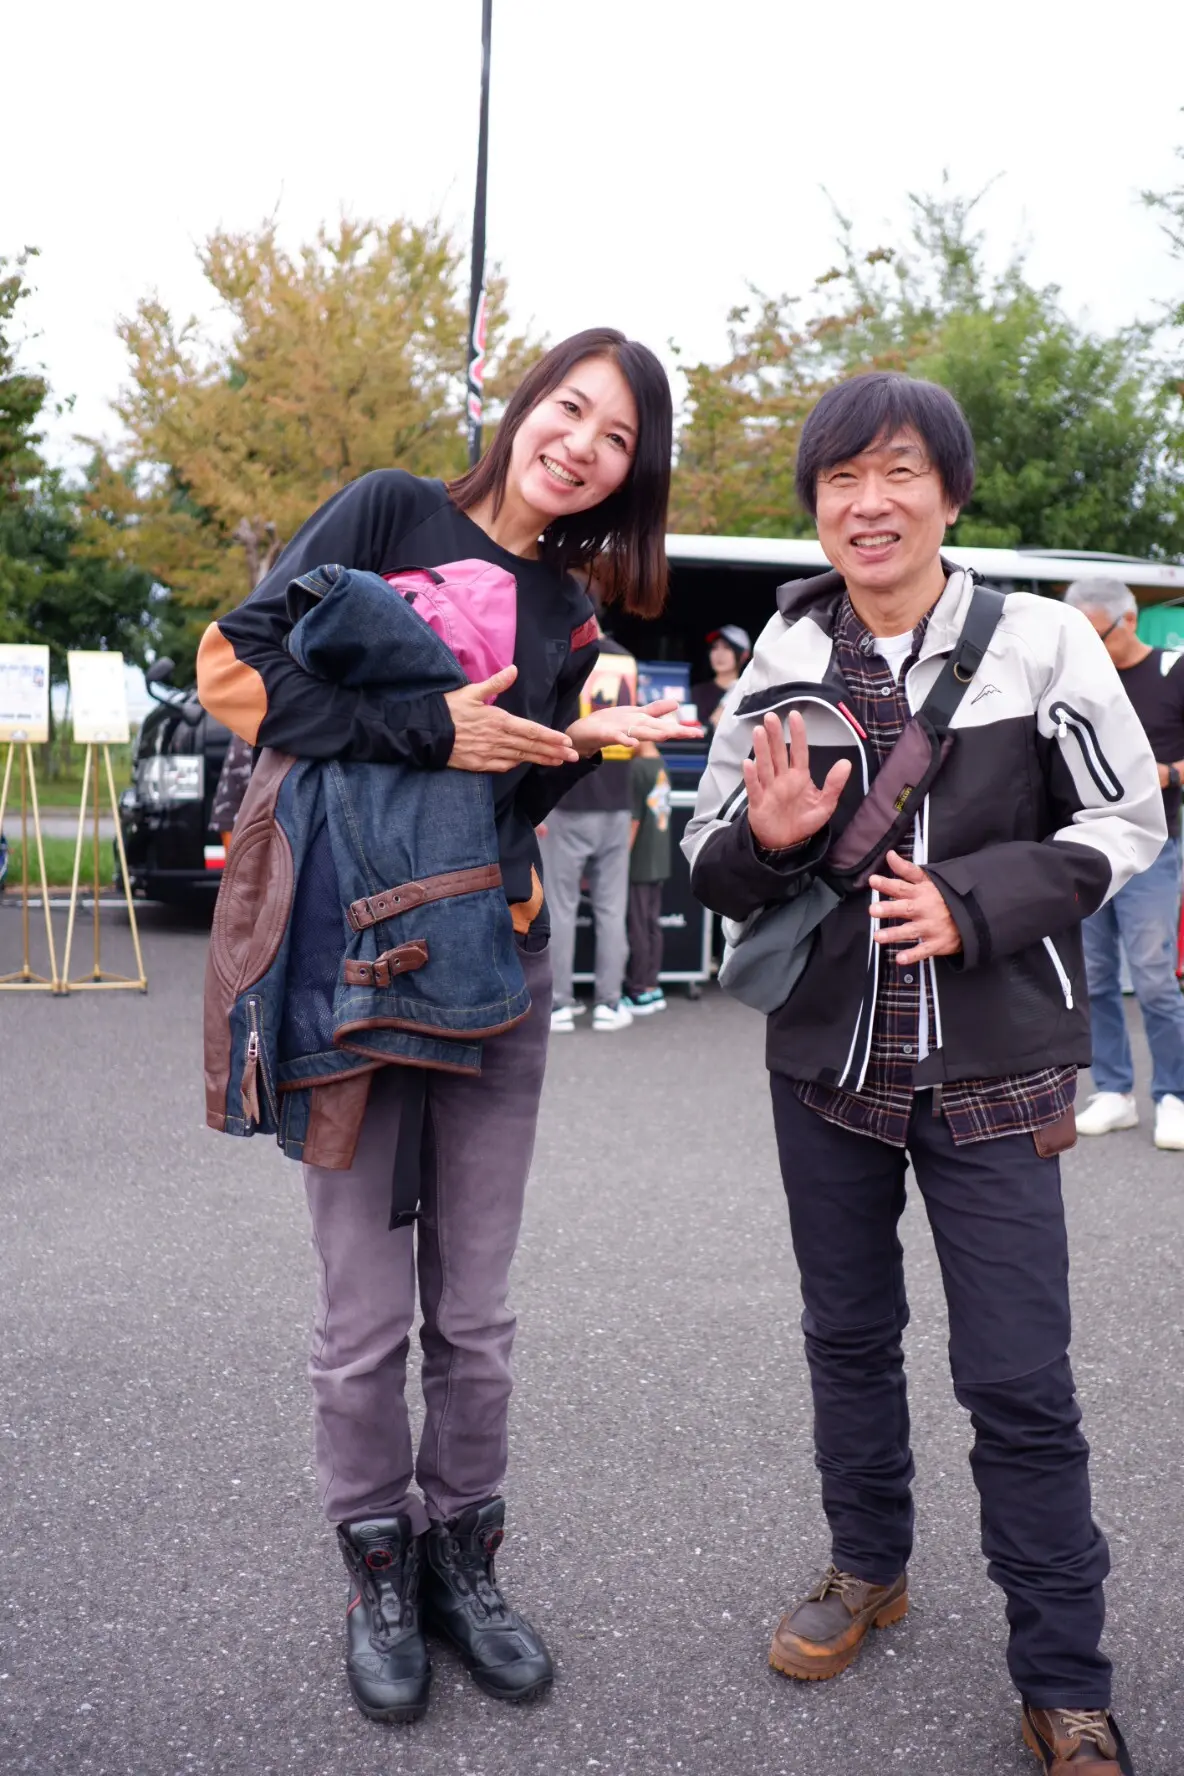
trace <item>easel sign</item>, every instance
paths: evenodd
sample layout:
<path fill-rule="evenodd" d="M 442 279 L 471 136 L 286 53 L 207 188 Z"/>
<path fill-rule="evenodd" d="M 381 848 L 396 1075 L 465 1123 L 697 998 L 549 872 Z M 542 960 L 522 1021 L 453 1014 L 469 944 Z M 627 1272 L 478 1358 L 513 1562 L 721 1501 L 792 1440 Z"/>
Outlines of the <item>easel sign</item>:
<path fill-rule="evenodd" d="M 45 743 L 49 738 L 49 710 L 50 666 L 49 647 L 41 645 L 0 644 L 0 742 Z"/>
<path fill-rule="evenodd" d="M 67 656 L 70 684 L 73 737 L 78 744 L 127 744 L 130 734 L 123 654 L 109 651 L 70 651 Z"/>
<path fill-rule="evenodd" d="M 19 758 L 18 785 L 21 847 L 22 967 L 0 978 L 0 990 L 59 990 L 40 817 L 33 746 L 49 739 L 50 653 L 45 645 L 0 644 L 0 744 L 8 743 L 0 787 L 0 824 L 2 828 L 12 782 L 14 764 Z M 37 974 L 30 965 L 30 812 L 40 874 L 41 894 L 51 975 Z"/>
<path fill-rule="evenodd" d="M 69 651 L 67 658 L 75 740 L 86 745 L 62 977 L 65 991 L 129 988 L 148 991 L 131 890 L 110 753 L 111 744 L 126 743 L 130 736 L 123 655 L 115 651 Z M 101 961 L 100 899 L 101 895 L 101 795 L 97 751 L 101 747 L 121 875 L 138 973 L 131 977 L 104 971 Z M 79 883 L 92 771 L 93 775 L 93 965 L 90 975 L 70 979 L 69 966 L 79 895 Z"/>

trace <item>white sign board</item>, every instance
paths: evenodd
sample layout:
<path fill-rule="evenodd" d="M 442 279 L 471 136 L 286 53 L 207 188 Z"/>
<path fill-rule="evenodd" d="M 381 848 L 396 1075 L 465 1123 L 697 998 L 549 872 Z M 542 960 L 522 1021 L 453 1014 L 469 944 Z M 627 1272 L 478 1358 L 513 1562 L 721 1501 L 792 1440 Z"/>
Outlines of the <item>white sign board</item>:
<path fill-rule="evenodd" d="M 112 651 L 70 651 L 67 657 L 70 684 L 73 736 L 76 743 L 126 743 L 130 736 L 123 654 Z"/>
<path fill-rule="evenodd" d="M 46 742 L 49 737 L 49 708 L 50 664 L 49 647 L 42 645 L 0 644 L 0 742 L 11 741 Z"/>

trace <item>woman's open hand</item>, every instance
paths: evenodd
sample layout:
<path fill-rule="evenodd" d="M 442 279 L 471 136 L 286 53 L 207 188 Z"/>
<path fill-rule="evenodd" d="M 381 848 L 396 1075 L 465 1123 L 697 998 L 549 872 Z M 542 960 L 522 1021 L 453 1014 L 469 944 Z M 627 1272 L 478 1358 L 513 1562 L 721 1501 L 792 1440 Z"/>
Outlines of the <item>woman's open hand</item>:
<path fill-rule="evenodd" d="M 699 738 L 703 731 L 698 723 L 683 723 L 676 714 L 680 706 L 676 699 L 656 701 L 642 706 L 628 705 L 602 708 L 568 726 L 567 736 L 581 758 L 588 758 L 607 746 L 622 746 L 634 750 L 643 741 L 661 742 L 676 739 Z"/>
<path fill-rule="evenodd" d="M 512 664 L 482 683 L 469 685 L 443 695 L 455 728 L 455 741 L 448 762 L 449 768 L 478 772 L 507 772 L 524 763 L 555 767 L 576 760 L 580 755 L 567 735 L 515 716 L 495 706 L 491 701 L 511 686 L 517 678 L 517 668 Z"/>

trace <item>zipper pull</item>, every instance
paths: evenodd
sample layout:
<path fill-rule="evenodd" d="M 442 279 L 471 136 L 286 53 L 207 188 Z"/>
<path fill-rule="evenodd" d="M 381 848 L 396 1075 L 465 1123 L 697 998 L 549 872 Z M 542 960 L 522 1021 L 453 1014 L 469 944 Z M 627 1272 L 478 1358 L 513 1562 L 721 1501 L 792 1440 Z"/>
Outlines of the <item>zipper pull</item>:
<path fill-rule="evenodd" d="M 246 1060 L 240 1086 L 240 1094 L 244 1118 L 250 1123 L 259 1124 L 261 1120 L 258 1087 L 259 1035 L 253 1028 L 248 1037 Z"/>

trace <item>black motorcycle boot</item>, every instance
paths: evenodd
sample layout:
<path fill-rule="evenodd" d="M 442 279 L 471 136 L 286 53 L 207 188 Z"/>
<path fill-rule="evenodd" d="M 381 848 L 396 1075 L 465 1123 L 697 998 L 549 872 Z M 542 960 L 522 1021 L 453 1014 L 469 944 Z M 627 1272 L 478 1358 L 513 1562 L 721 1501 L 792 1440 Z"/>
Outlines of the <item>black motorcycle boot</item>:
<path fill-rule="evenodd" d="M 347 1622 L 347 1675 L 357 1707 L 371 1720 L 406 1724 L 422 1717 L 428 1706 L 431 1666 L 420 1618 L 422 1539 L 413 1536 L 409 1516 L 401 1514 L 393 1518 L 366 1519 L 338 1526 L 337 1537 L 351 1580 Z"/>
<path fill-rule="evenodd" d="M 423 1605 L 425 1627 L 447 1641 L 457 1652 L 480 1689 L 492 1697 L 513 1702 L 534 1700 L 549 1690 L 554 1674 L 551 1657 L 537 1631 L 506 1602 L 495 1578 L 494 1557 L 504 1536 L 504 1500 L 495 1498 L 469 1508 L 443 1523 L 431 1525 L 424 1539 Z"/>

